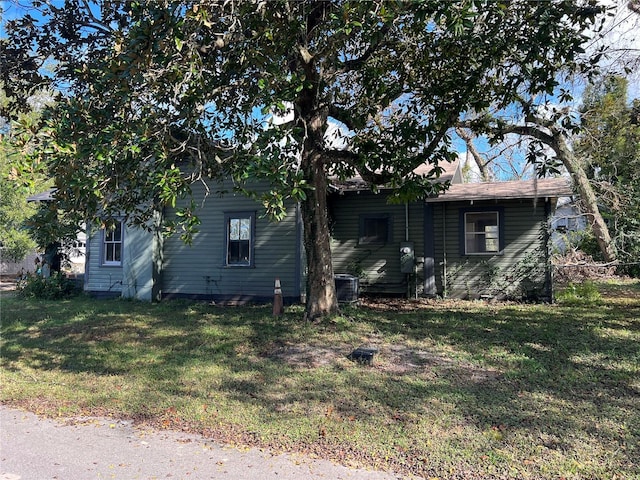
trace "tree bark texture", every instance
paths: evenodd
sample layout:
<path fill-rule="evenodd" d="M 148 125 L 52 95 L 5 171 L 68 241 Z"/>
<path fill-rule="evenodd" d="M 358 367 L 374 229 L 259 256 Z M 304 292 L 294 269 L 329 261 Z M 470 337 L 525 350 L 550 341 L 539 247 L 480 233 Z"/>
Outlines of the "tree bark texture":
<path fill-rule="evenodd" d="M 324 153 L 324 136 L 327 128 L 328 116 L 328 108 L 319 101 L 318 92 L 322 83 L 322 74 L 315 63 L 314 55 L 309 53 L 308 40 L 316 27 L 322 22 L 330 7 L 330 2 L 318 2 L 313 7 L 306 22 L 306 38 L 300 40 L 298 47 L 298 63 L 310 84 L 299 93 L 296 103 L 296 108 L 305 133 L 301 157 L 301 167 L 303 175 L 309 186 L 306 197 L 301 203 L 303 227 L 303 239 L 307 264 L 305 319 L 313 320 L 336 313 L 338 309 L 330 242 L 329 218 L 327 204 L 328 183 L 327 166 L 327 157 Z"/>
<path fill-rule="evenodd" d="M 306 159 L 302 162 L 305 176 L 313 188 L 309 190 L 306 198 L 302 203 L 302 215 L 304 231 L 304 246 L 306 251 L 307 265 L 307 285 L 306 318 L 312 320 L 335 313 L 338 308 L 330 246 L 328 213 L 327 204 L 327 175 L 321 157 L 321 153 L 312 151 L 305 154 Z"/>
<path fill-rule="evenodd" d="M 306 303 L 305 316 L 309 321 L 338 312 L 338 307 L 330 244 L 330 234 L 327 201 L 328 178 L 324 150 L 324 136 L 327 124 L 328 110 L 317 105 L 315 89 L 305 89 L 298 100 L 298 107 L 301 119 L 305 126 L 306 135 L 304 139 L 301 166 L 304 177 L 311 188 L 307 190 L 307 195 L 301 206 L 307 267 Z M 315 72 L 307 65 L 308 78 L 315 78 Z"/>
<path fill-rule="evenodd" d="M 471 134 L 464 129 L 460 127 L 456 127 L 455 132 L 464 140 L 468 150 L 475 162 L 479 170 L 481 175 L 482 181 L 487 182 L 491 180 L 489 172 L 486 165 L 481 156 L 479 152 L 475 147 L 473 143 L 473 138 Z"/>

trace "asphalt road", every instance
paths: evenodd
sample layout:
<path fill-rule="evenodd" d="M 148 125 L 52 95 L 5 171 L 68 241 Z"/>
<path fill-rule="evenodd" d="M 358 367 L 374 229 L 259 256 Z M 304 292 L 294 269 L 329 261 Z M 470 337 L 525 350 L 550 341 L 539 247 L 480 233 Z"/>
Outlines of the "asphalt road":
<path fill-rule="evenodd" d="M 255 449 L 240 450 L 215 444 L 203 437 L 179 432 L 150 430 L 138 428 L 128 421 L 99 418 L 77 418 L 58 421 L 40 418 L 28 412 L 0 406 L 0 480 L 21 480 L 148 479 L 193 480 L 216 479 L 234 480 L 239 479 L 317 480 L 392 480 L 400 477 L 380 472 L 350 469 L 325 461 L 294 455 L 274 455 Z"/>

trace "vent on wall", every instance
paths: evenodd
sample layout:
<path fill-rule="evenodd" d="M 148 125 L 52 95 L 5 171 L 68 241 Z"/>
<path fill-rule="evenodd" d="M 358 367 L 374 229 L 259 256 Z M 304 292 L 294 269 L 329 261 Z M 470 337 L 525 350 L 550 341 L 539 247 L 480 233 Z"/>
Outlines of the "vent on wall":
<path fill-rule="evenodd" d="M 357 277 L 346 274 L 337 274 L 334 276 L 335 280 L 336 292 L 339 302 L 348 303 L 355 302 L 358 300 L 359 280 Z"/>

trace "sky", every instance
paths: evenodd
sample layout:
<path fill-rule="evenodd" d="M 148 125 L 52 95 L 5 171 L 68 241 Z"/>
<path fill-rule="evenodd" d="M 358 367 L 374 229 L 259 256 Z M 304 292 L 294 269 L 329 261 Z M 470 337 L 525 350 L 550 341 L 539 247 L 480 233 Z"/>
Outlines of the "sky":
<path fill-rule="evenodd" d="M 631 11 L 628 7 L 628 0 L 606 0 L 605 4 L 618 7 L 614 16 L 610 17 L 603 29 L 602 37 L 590 43 L 587 48 L 587 54 L 603 45 L 609 46 L 609 55 L 600 63 L 604 69 L 609 69 L 620 72 L 622 59 L 633 57 L 635 61 L 631 62 L 636 71 L 628 75 L 629 83 L 628 99 L 640 98 L 640 14 Z"/>
<path fill-rule="evenodd" d="M 14 19 L 26 13 L 31 3 L 29 0 L 0 0 L 0 38 L 6 37 L 4 25 L 6 21 Z"/>

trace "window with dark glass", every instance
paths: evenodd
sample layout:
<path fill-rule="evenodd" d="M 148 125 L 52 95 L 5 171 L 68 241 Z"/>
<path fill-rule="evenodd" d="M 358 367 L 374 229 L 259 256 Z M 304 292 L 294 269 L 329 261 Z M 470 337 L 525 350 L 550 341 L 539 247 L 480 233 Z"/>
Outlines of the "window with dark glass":
<path fill-rule="evenodd" d="M 103 254 L 103 264 L 108 265 L 120 265 L 122 261 L 123 231 L 122 222 L 118 222 L 111 228 L 104 229 Z"/>
<path fill-rule="evenodd" d="M 381 214 L 379 215 L 363 215 L 360 217 L 359 234 L 359 244 L 383 244 L 388 243 L 391 239 L 391 231 L 390 216 L 386 214 Z"/>
<path fill-rule="evenodd" d="M 243 212 L 241 213 L 229 213 L 225 215 L 226 241 L 226 265 L 233 266 L 249 266 L 253 264 L 253 243 L 255 215 L 252 213 Z"/>

